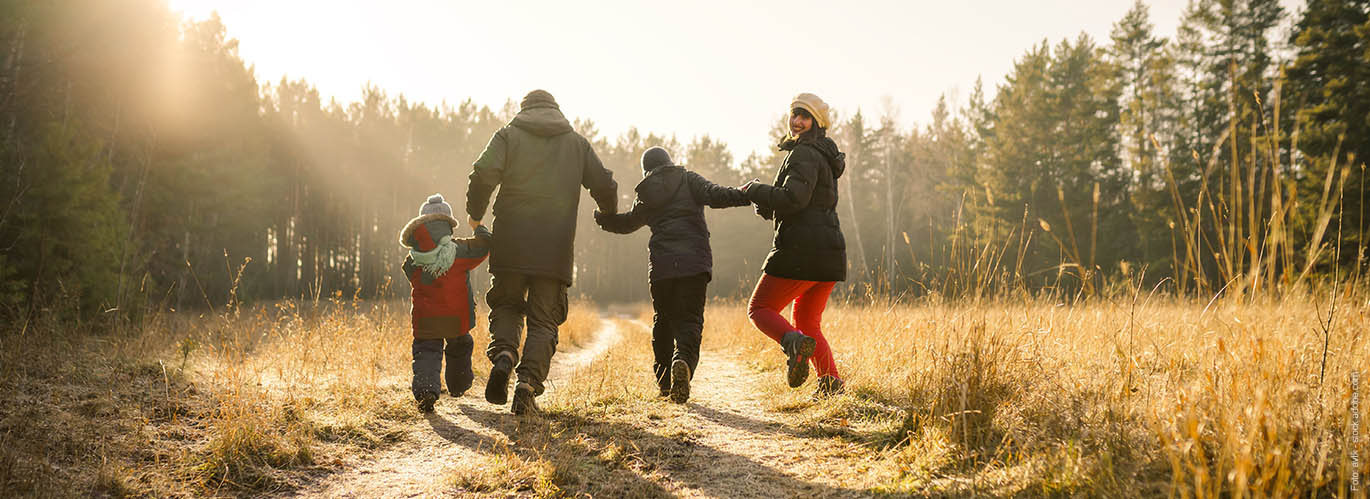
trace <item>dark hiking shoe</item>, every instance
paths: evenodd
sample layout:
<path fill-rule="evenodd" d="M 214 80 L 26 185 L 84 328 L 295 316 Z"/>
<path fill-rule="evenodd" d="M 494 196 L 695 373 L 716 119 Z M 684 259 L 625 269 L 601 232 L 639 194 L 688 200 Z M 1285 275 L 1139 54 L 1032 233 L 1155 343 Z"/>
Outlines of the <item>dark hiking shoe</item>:
<path fill-rule="evenodd" d="M 818 386 L 813 398 L 817 399 L 823 399 L 838 395 L 845 393 L 845 383 L 842 379 L 829 375 L 818 378 Z"/>
<path fill-rule="evenodd" d="M 446 381 L 448 392 L 453 397 L 461 397 L 472 385 L 474 378 L 472 367 L 471 357 L 473 350 L 473 340 L 468 334 L 452 340 L 456 345 L 455 349 L 447 356 Z"/>
<path fill-rule="evenodd" d="M 493 365 L 486 385 L 485 396 L 487 402 L 497 405 L 502 405 L 508 402 L 508 388 L 510 375 L 514 367 L 513 354 L 509 352 L 504 352 L 499 355 Z"/>
<path fill-rule="evenodd" d="M 423 412 L 428 413 L 433 412 L 435 403 L 438 399 L 438 394 L 431 392 L 425 392 L 418 395 L 418 409 Z"/>
<path fill-rule="evenodd" d="M 781 345 L 787 357 L 787 379 L 790 387 L 800 387 L 809 375 L 808 359 L 813 356 L 816 346 L 816 340 L 797 331 L 792 331 L 782 336 Z"/>
<path fill-rule="evenodd" d="M 535 392 L 531 385 L 524 383 L 519 383 L 516 387 L 511 407 L 511 411 L 516 415 L 535 415 L 541 412 L 535 401 Z"/>
<path fill-rule="evenodd" d="M 670 396 L 671 391 L 669 387 L 659 387 L 658 398 L 666 398 Z"/>
<path fill-rule="evenodd" d="M 672 384 L 669 394 L 672 401 L 678 404 L 682 404 L 686 402 L 690 395 L 690 389 L 691 373 L 688 364 L 683 360 L 677 359 L 672 363 L 671 370 L 671 380 Z"/>

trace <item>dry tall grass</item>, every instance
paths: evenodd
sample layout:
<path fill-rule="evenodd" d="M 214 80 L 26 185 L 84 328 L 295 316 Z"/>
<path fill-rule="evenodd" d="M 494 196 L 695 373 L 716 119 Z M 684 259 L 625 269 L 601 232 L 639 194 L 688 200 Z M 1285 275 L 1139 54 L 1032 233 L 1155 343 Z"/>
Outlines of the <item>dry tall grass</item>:
<path fill-rule="evenodd" d="M 1370 360 L 1365 323 L 1370 304 L 1362 294 L 1341 295 L 1327 336 L 1328 298 L 1311 294 L 1282 299 L 1195 301 L 1162 298 L 1058 304 L 1045 301 L 831 305 L 824 322 L 850 393 L 828 401 L 811 401 L 812 383 L 799 391 L 784 387 L 780 349 L 750 325 L 742 304 L 711 304 L 706 322 L 705 349 L 736 357 L 759 372 L 746 388 L 769 396 L 771 410 L 803 437 L 841 441 L 865 450 L 841 465 L 864 474 L 850 491 L 945 495 L 1220 496 L 1365 496 L 1365 489 L 1350 494 L 1351 476 L 1367 477 L 1366 405 L 1359 405 L 1360 442 L 1351 441 L 1350 376 Z M 220 315 L 158 317 L 137 333 L 104 336 L 41 328 L 0 342 L 0 485 L 9 493 L 197 495 L 288 491 L 402 438 L 417 418 L 408 389 L 410 336 L 405 308 L 400 304 L 334 300 L 281 304 Z M 521 428 L 508 447 L 484 450 L 485 461 L 454 468 L 446 478 L 457 490 L 488 493 L 670 495 L 673 472 L 698 465 L 687 451 L 700 436 L 681 407 L 655 399 L 647 334 L 622 321 L 623 340 L 590 364 L 552 385 L 542 423 Z M 574 304 L 561 338 L 567 349 L 588 344 L 600 322 L 595 310 Z M 798 461 L 783 471 L 811 477 L 824 472 Z M 488 336 L 483 320 L 475 333 L 478 358 Z M 489 362 L 476 358 L 478 377 L 485 376 Z M 1352 469 L 1351 450 L 1359 450 L 1359 470 Z"/>
<path fill-rule="evenodd" d="M 1341 297 L 1328 339 L 1320 332 L 1328 314 L 1327 298 L 1308 295 L 1277 300 L 1199 302 L 1161 298 L 1065 305 L 1040 301 L 967 304 L 882 304 L 829 307 L 823 329 L 833 346 L 850 394 L 829 402 L 811 403 L 812 383 L 793 392 L 784 386 L 779 348 L 747 323 L 745 305 L 712 306 L 707 317 L 706 347 L 729 350 L 771 374 L 760 387 L 775 393 L 774 409 L 795 413 L 796 421 L 816 435 L 840 435 L 882 451 L 887 491 L 917 493 L 1215 497 L 1226 496 L 1346 495 L 1353 472 L 1365 477 L 1370 468 L 1364 457 L 1355 471 L 1348 453 L 1355 447 L 1363 457 L 1370 450 L 1363 429 L 1359 443 L 1349 439 L 1351 376 L 1358 369 L 1363 377 L 1370 350 L 1366 319 L 1370 306 L 1363 295 Z"/>
<path fill-rule="evenodd" d="M 322 473 L 341 468 L 343 458 L 376 449 L 403 439 L 402 427 L 418 419 L 409 388 L 411 331 L 405 303 L 348 301 L 336 295 L 330 299 L 310 302 L 286 302 L 217 314 L 169 314 L 152 318 L 141 328 L 121 334 L 95 335 L 54 326 L 0 339 L 0 444 L 0 490 L 37 495 L 125 494 L 200 495 L 236 491 L 290 491 Z M 563 342 L 583 342 L 598 325 L 595 309 L 576 303 L 562 332 Z M 489 374 L 483 352 L 489 338 L 484 318 L 472 332 L 477 344 L 473 363 L 479 379 Z"/>

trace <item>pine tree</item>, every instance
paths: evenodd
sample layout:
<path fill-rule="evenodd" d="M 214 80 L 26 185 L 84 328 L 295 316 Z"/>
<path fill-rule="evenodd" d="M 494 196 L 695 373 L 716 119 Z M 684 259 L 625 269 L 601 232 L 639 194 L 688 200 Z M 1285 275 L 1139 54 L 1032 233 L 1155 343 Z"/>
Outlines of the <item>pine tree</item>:
<path fill-rule="evenodd" d="M 1300 134 L 1298 149 L 1305 159 L 1307 171 L 1303 177 L 1304 193 L 1318 193 L 1329 168 L 1350 167 L 1343 194 L 1343 211 L 1333 217 L 1341 216 L 1344 242 L 1357 247 L 1356 251 L 1343 250 L 1343 262 L 1361 263 L 1365 257 L 1365 162 L 1370 159 L 1370 73 L 1370 0 L 1310 0 L 1290 40 L 1296 51 L 1295 58 L 1287 70 L 1288 105 L 1297 110 L 1296 118 Z M 1315 206 L 1316 199 L 1304 199 L 1303 206 Z"/>
<path fill-rule="evenodd" d="M 1043 231 L 1025 261 L 1036 270 L 1064 264 L 1075 275 L 1084 279 L 1096 275 L 1095 268 L 1101 263 L 1114 262 L 1127 251 L 1129 228 L 1118 207 L 1123 201 L 1125 177 L 1117 155 L 1117 91 L 1112 70 L 1090 38 L 1082 35 L 1074 41 L 1063 41 L 1052 50 L 1044 43 L 1021 57 L 994 100 L 994 133 L 985 139 L 980 180 L 998 198 L 991 211 L 996 215 L 997 223 L 1007 227 L 1018 227 L 1026 207 L 1028 221 L 1038 221 Z M 1114 236 L 1101 247 L 1097 236 L 1101 229 Z M 1092 278 L 1081 283 L 1091 287 Z"/>
<path fill-rule="evenodd" d="M 1142 263 L 1149 265 L 1170 257 L 1168 241 L 1159 236 L 1168 232 L 1162 213 L 1169 202 L 1165 193 L 1163 177 L 1152 138 L 1160 132 L 1162 110 L 1168 95 L 1169 75 L 1164 74 L 1167 65 L 1159 63 L 1164 58 L 1166 40 L 1155 37 L 1147 5 L 1137 0 L 1132 8 L 1113 28 L 1109 53 L 1116 69 L 1117 84 L 1121 91 L 1119 104 L 1122 151 L 1121 158 L 1129 168 L 1127 192 L 1130 202 L 1129 216 L 1133 225 L 1137 227 L 1139 258 Z"/>

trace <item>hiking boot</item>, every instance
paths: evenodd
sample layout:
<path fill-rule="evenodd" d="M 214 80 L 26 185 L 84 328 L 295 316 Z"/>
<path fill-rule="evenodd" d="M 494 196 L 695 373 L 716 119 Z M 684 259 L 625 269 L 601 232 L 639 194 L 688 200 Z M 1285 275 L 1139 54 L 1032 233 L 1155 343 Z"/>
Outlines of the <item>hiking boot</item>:
<path fill-rule="evenodd" d="M 447 356 L 446 381 L 448 391 L 451 397 L 461 397 L 472 385 L 474 378 L 471 359 L 473 348 L 473 340 L 469 334 L 461 336 L 449 341 L 450 352 Z"/>
<path fill-rule="evenodd" d="M 417 396 L 418 404 L 418 408 L 421 412 L 430 413 L 434 411 L 434 406 L 439 397 L 437 393 L 431 392 L 423 392 Z"/>
<path fill-rule="evenodd" d="M 781 345 L 783 350 L 787 357 L 787 379 L 790 387 L 800 387 L 809 375 L 808 359 L 813 355 L 816 347 L 816 340 L 797 331 L 787 332 L 782 338 Z"/>
<path fill-rule="evenodd" d="M 835 376 L 829 375 L 825 375 L 818 379 L 818 386 L 813 398 L 817 399 L 822 399 L 827 398 L 845 393 L 845 382 L 841 379 Z"/>
<path fill-rule="evenodd" d="M 691 374 L 689 366 L 684 360 L 677 359 L 673 361 L 671 368 L 671 380 L 672 384 L 669 394 L 672 401 L 678 404 L 682 404 L 686 402 L 690 395 L 690 388 Z"/>
<path fill-rule="evenodd" d="M 508 392 L 509 378 L 514 366 L 513 352 L 504 352 L 498 355 L 493 365 L 486 385 L 485 396 L 487 402 L 497 405 L 502 405 L 508 402 Z"/>
<path fill-rule="evenodd" d="M 511 411 L 516 415 L 523 415 L 527 414 L 534 415 L 540 413 L 540 409 L 535 402 L 535 391 L 532 386 L 526 383 L 518 383 L 516 387 L 511 407 Z"/>

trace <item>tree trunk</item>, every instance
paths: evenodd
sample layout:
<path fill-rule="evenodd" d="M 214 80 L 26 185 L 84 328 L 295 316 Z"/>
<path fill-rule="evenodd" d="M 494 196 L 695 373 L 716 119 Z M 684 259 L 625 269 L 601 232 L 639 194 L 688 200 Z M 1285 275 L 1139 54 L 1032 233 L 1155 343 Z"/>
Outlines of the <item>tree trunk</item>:
<path fill-rule="evenodd" d="M 895 204 L 893 196 L 893 166 L 890 157 L 889 144 L 885 144 L 882 158 L 885 169 L 886 207 L 886 240 L 885 244 L 886 264 L 886 281 L 887 291 L 893 292 L 895 272 L 895 235 L 894 210 Z"/>
<path fill-rule="evenodd" d="M 17 118 L 18 114 L 14 108 L 17 101 L 16 97 L 24 52 L 23 53 L 26 37 L 26 29 L 21 25 L 15 39 L 11 45 L 9 53 L 6 58 L 5 72 L 7 76 L 6 80 L 1 82 L 0 89 L 5 91 L 4 99 L 0 103 L 0 109 L 8 111 L 8 119 L 6 125 L 6 131 L 5 144 L 12 143 L 17 125 Z"/>
<path fill-rule="evenodd" d="M 868 278 L 866 256 L 859 226 L 859 217 L 856 211 L 853 196 L 852 185 L 856 172 L 852 171 L 852 166 L 858 165 L 861 154 L 860 147 L 858 146 L 849 157 L 848 170 L 846 175 L 847 181 L 843 183 L 843 193 L 849 214 L 848 218 L 851 228 L 850 233 L 855 241 L 857 270 L 856 275 L 860 276 L 858 281 Z M 859 136 L 856 140 L 859 144 Z"/>

